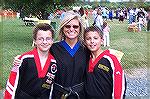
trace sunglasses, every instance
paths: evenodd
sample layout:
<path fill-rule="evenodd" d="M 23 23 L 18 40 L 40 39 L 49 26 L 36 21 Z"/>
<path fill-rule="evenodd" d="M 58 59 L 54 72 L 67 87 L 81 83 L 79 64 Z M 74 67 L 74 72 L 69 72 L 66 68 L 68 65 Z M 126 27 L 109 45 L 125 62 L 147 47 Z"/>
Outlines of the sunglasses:
<path fill-rule="evenodd" d="M 74 25 L 72 26 L 74 29 L 78 29 L 79 27 L 79 25 Z M 70 29 L 71 27 L 71 25 L 65 25 L 65 28 Z"/>

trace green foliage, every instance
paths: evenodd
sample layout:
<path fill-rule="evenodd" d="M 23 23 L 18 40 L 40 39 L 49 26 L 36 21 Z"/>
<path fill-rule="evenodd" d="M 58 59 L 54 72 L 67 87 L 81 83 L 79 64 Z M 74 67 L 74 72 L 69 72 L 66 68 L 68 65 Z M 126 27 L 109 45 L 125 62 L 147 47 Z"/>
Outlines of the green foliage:
<path fill-rule="evenodd" d="M 63 7 L 70 6 L 77 1 L 75 0 L 7 0 L 3 1 L 3 9 L 11 9 L 15 11 L 19 11 L 24 14 L 22 15 L 25 16 L 29 16 L 31 13 L 33 16 L 37 16 L 39 18 L 44 19 L 44 15 L 45 15 L 51 12 L 55 12 L 56 9 L 63 9 Z M 40 16 L 42 17 L 39 17 Z"/>
<path fill-rule="evenodd" d="M 3 1 L 2 2 L 2 8 L 5 9 L 9 9 L 9 8 L 15 11 L 19 11 L 24 13 L 23 14 L 26 16 L 29 16 L 31 14 L 34 16 L 38 16 L 36 17 L 44 19 L 44 15 L 48 14 L 46 13 L 55 12 L 57 8 L 58 9 L 63 9 L 65 7 L 71 8 L 69 7 L 74 6 L 84 6 L 85 4 L 88 5 L 92 6 L 93 8 L 99 6 L 99 5 L 102 6 L 106 6 L 106 7 L 115 9 L 119 7 L 120 8 L 128 7 L 126 8 L 133 7 L 144 7 L 146 9 L 150 6 L 150 2 L 116 2 L 118 3 L 114 2 L 110 2 L 112 3 L 104 1 L 102 2 L 94 1 L 96 2 L 83 2 L 83 0 L 5 0 Z M 42 17 L 39 17 L 40 16 Z"/>

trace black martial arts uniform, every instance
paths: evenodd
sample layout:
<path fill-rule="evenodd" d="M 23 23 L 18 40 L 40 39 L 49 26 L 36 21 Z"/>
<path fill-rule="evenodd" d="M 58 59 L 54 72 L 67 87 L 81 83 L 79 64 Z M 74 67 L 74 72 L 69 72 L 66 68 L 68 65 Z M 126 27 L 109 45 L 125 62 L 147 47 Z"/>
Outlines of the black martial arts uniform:
<path fill-rule="evenodd" d="M 40 62 L 39 56 L 36 48 L 35 47 L 32 51 L 25 53 L 18 58 L 21 60 L 21 64 L 17 66 L 14 66 L 11 71 L 10 76 L 7 82 L 5 94 L 4 99 L 49 99 L 51 92 L 52 94 L 51 88 L 52 90 L 52 85 L 55 77 L 56 71 L 57 73 L 57 68 L 56 61 L 53 56 L 49 53 L 49 54 L 43 69 L 42 68 Z"/>
<path fill-rule="evenodd" d="M 52 96 L 53 96 L 53 99 L 60 99 L 61 97 L 68 96 L 67 99 L 84 99 L 83 83 L 85 79 L 86 63 L 87 63 L 86 56 L 87 55 L 86 52 L 85 48 L 79 43 L 81 42 L 77 42 L 73 49 L 71 49 L 71 48 L 65 41 L 61 41 L 61 42 L 54 43 L 51 48 L 51 52 L 55 58 L 57 62 L 58 71 L 57 72 L 55 80 L 54 89 Z"/>
<path fill-rule="evenodd" d="M 122 67 L 119 62 L 117 58 L 113 55 L 111 53 L 109 50 L 106 50 L 98 56 L 94 61 L 92 61 L 92 57 L 89 62 L 89 66 L 87 72 L 86 85 L 87 99 L 123 99 L 125 95 L 125 91 L 126 87 L 124 73 Z"/>

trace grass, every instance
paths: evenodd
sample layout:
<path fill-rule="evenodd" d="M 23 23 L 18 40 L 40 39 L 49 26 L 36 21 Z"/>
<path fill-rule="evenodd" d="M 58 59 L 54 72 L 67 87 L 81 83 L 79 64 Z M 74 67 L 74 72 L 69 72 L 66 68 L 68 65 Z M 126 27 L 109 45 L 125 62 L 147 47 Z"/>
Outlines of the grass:
<path fill-rule="evenodd" d="M 111 48 L 123 51 L 124 53 L 124 55 L 122 59 L 122 65 L 124 69 L 128 69 L 142 67 L 148 66 L 148 59 L 150 59 L 149 44 L 150 43 L 148 38 L 150 38 L 150 33 L 149 33 L 144 30 L 142 32 L 136 33 L 132 32 L 128 32 L 127 29 L 128 25 L 126 20 L 124 23 L 119 23 L 118 20 L 114 20 L 113 22 L 109 21 L 110 26 L 111 30 L 110 35 L 111 44 L 110 42 L 111 47 L 109 48 Z M 0 56 L 1 54 L 0 61 L 0 66 L 1 64 L 0 72 L 0 85 L 4 88 L 9 74 L 12 67 L 12 63 L 15 56 L 32 49 L 31 44 L 32 46 L 32 28 L 34 27 L 26 26 L 25 26 L 21 20 L 17 19 L 3 19 L 0 23 L 0 28 L 2 32 L 0 35 L 0 42 L 1 40 L 0 47 Z M 93 19 L 88 20 L 91 22 L 90 24 L 92 24 L 92 20 Z"/>
<path fill-rule="evenodd" d="M 9 74 L 12 67 L 12 63 L 15 56 L 18 55 L 19 55 L 24 52 L 31 49 L 32 41 L 32 27 L 27 27 L 23 25 L 22 21 L 15 19 L 6 19 L 8 20 L 3 20 L 3 24 L 2 28 L 3 26 L 2 35 L 3 35 L 2 38 L 2 50 L 3 54 L 2 59 L 3 75 L 3 79 L 2 86 L 4 87 L 6 80 L 7 79 Z"/>
<path fill-rule="evenodd" d="M 124 55 L 122 59 L 122 64 L 125 69 L 136 67 L 139 67 L 148 66 L 148 59 L 147 61 L 148 55 L 147 56 L 148 51 L 148 38 L 150 35 L 150 33 L 149 35 L 147 31 L 146 33 L 144 28 L 143 31 L 144 32 L 137 32 L 139 33 L 132 32 L 128 32 L 127 29 L 128 26 L 127 21 L 125 23 L 121 24 L 117 21 L 117 22 L 110 23 L 111 25 L 111 30 L 110 34 L 111 40 L 111 46 L 112 48 L 120 50 L 124 52 Z"/>

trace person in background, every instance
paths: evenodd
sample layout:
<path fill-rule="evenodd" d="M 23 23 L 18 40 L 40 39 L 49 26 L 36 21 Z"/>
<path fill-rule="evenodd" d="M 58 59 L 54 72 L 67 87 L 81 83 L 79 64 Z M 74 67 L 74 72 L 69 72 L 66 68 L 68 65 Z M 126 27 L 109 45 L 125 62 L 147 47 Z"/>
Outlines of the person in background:
<path fill-rule="evenodd" d="M 85 11 L 83 7 L 82 6 L 79 10 L 79 14 L 81 15 L 81 17 L 84 29 L 88 27 L 89 27 L 88 19 L 86 13 L 85 15 Z"/>
<path fill-rule="evenodd" d="M 94 19 L 95 19 L 97 15 L 97 10 L 99 10 L 95 7 L 92 13 L 93 20 Z"/>
<path fill-rule="evenodd" d="M 138 19 L 138 22 L 137 23 L 139 32 L 143 30 L 142 29 L 144 25 L 144 16 L 140 16 Z"/>
<path fill-rule="evenodd" d="M 104 47 L 108 46 L 109 48 L 110 44 L 110 38 L 109 34 L 110 32 L 110 28 L 107 22 L 105 20 L 103 23 L 103 41 Z"/>
<path fill-rule="evenodd" d="M 129 12 L 129 17 L 128 21 L 129 19 L 129 24 L 132 24 L 134 21 L 134 16 L 135 12 L 132 7 L 131 9 L 130 7 Z"/>
<path fill-rule="evenodd" d="M 87 70 L 85 87 L 87 95 L 86 99 L 121 99 L 125 98 L 125 94 L 126 86 L 124 72 L 120 63 L 117 57 L 113 54 L 112 50 L 104 50 L 104 52 L 101 48 L 102 37 L 103 35 L 101 30 L 96 26 L 92 26 L 87 28 L 86 28 L 84 32 L 84 42 L 87 47 L 91 52 L 91 54 Z"/>
<path fill-rule="evenodd" d="M 117 10 L 116 8 L 115 14 L 115 18 L 118 19 L 119 17 L 119 9 L 120 11 L 119 7 Z"/>
<path fill-rule="evenodd" d="M 148 12 L 146 17 L 147 19 L 147 31 L 150 31 L 150 8 L 149 6 Z"/>
<path fill-rule="evenodd" d="M 72 11 L 67 11 L 63 19 L 60 24 L 59 37 L 58 36 L 59 41 L 53 44 L 50 51 L 57 61 L 58 69 L 55 79 L 55 83 L 53 88 L 52 99 L 85 99 L 84 83 L 85 79 L 87 59 L 87 52 L 85 48 L 82 43 L 83 33 L 83 26 L 81 21 L 81 17 L 79 14 L 75 13 Z"/>
<path fill-rule="evenodd" d="M 65 15 L 65 13 L 67 10 L 65 7 L 62 11 L 60 18 L 60 20 L 64 20 L 63 19 Z"/>
<path fill-rule="evenodd" d="M 111 9 L 109 9 L 109 18 L 112 22 L 113 20 L 113 10 Z"/>
<path fill-rule="evenodd" d="M 50 11 L 48 18 L 48 20 L 52 21 L 54 18 L 54 14 L 51 12 Z"/>
<path fill-rule="evenodd" d="M 145 14 L 142 8 L 140 8 L 137 12 L 137 21 L 139 21 L 139 18 L 144 18 L 145 16 Z"/>
<path fill-rule="evenodd" d="M 17 19 L 21 18 L 20 17 L 20 12 L 18 10 L 16 14 Z"/>
<path fill-rule="evenodd" d="M 122 9 L 121 11 L 120 9 L 119 18 L 119 22 L 120 20 L 123 24 L 124 20 L 124 16 L 125 16 Z"/>
<path fill-rule="evenodd" d="M 49 99 L 51 96 L 53 83 L 57 69 L 56 61 L 52 55 L 49 51 L 50 48 L 53 43 L 54 33 L 54 31 L 49 24 L 39 24 L 34 28 L 33 33 L 33 39 L 35 47 L 34 46 L 33 50 L 27 52 L 19 56 L 18 59 L 21 62 L 18 64 L 14 65 L 10 73 L 10 76 L 7 82 L 6 86 L 6 90 L 4 94 L 4 99 Z"/>
<path fill-rule="evenodd" d="M 102 16 L 104 20 L 107 20 L 108 18 L 108 13 L 109 15 L 108 8 L 107 7 L 103 7 L 102 10 Z"/>
<path fill-rule="evenodd" d="M 101 9 L 98 9 L 97 11 L 97 15 L 95 19 L 94 19 L 96 27 L 97 25 L 102 31 L 103 21 L 102 13 Z"/>
<path fill-rule="evenodd" d="M 132 22 L 136 22 L 136 18 L 137 14 L 136 9 L 138 8 L 133 8 L 133 18 Z"/>

